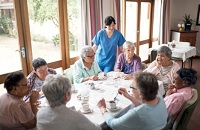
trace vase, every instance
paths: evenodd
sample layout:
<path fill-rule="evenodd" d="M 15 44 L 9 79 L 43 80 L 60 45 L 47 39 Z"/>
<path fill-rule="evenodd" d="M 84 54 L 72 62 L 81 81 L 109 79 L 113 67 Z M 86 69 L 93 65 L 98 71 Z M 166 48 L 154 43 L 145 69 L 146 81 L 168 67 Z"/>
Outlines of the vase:
<path fill-rule="evenodd" d="M 185 31 L 191 31 L 191 28 L 192 24 L 188 23 L 186 23 L 185 26 Z"/>

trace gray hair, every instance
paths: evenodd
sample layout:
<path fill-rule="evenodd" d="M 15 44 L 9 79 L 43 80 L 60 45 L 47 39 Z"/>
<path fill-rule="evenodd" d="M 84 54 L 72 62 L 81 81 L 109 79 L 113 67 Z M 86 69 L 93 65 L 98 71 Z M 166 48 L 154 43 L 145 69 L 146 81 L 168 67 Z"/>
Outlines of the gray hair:
<path fill-rule="evenodd" d="M 53 107 L 59 106 L 63 104 L 65 105 L 66 104 L 66 100 L 65 96 L 67 91 L 70 95 L 71 93 L 71 84 L 68 78 L 64 77 L 61 75 L 55 75 L 49 74 L 46 78 L 42 87 L 42 90 L 46 98 L 47 99 L 50 106 L 50 107 L 55 108 Z"/>
<path fill-rule="evenodd" d="M 123 45 L 123 49 L 125 50 L 129 48 L 133 48 L 135 51 L 135 47 L 134 43 L 130 42 L 131 41 L 126 41 Z"/>
<path fill-rule="evenodd" d="M 172 52 L 170 48 L 166 46 L 162 46 L 157 50 L 157 54 L 164 53 L 167 57 L 171 59 L 172 57 Z"/>
<path fill-rule="evenodd" d="M 82 59 L 86 57 L 87 55 L 88 57 L 88 53 L 91 51 L 95 51 L 94 50 L 92 47 L 85 45 L 87 46 L 83 46 L 80 53 L 80 56 Z"/>

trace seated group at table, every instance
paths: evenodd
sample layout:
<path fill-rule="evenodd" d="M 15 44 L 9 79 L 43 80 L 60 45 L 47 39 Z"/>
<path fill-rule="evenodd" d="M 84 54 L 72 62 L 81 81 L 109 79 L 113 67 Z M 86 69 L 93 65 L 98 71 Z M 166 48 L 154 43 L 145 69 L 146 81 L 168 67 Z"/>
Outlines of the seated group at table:
<path fill-rule="evenodd" d="M 125 73 L 125 79 L 129 79 L 133 80 L 132 85 L 132 90 L 134 96 L 129 95 L 125 88 L 119 88 L 118 92 L 128 99 L 132 101 L 135 106 L 119 117 L 114 117 L 107 112 L 105 101 L 104 99 L 100 100 L 97 104 L 108 126 L 110 126 L 113 130 L 124 129 L 160 129 L 164 128 L 167 122 L 167 118 L 168 114 L 177 115 L 184 103 L 192 97 L 192 86 L 197 82 L 196 70 L 184 68 L 180 69 L 179 65 L 175 62 L 171 60 L 171 51 L 167 46 L 162 46 L 158 51 L 156 60 L 150 64 L 148 68 L 143 72 L 141 72 L 141 59 L 134 52 L 135 46 L 128 41 L 123 44 L 124 53 L 120 54 L 116 62 L 115 71 L 121 71 Z M 71 98 L 71 84 L 68 79 L 60 75 L 56 75 L 56 73 L 53 69 L 49 69 L 45 60 L 41 58 L 33 59 L 33 72 L 26 78 L 22 72 L 16 72 L 9 74 L 4 83 L 4 87 L 7 91 L 7 93 L 0 96 L 0 129 L 10 130 L 14 128 L 22 130 L 29 129 L 36 129 L 36 123 L 39 130 L 63 129 L 67 128 L 74 129 L 83 129 L 92 130 L 101 129 L 101 127 L 92 123 L 83 115 L 81 113 L 66 107 L 67 102 L 69 102 Z M 98 75 L 101 73 L 106 76 L 106 73 L 102 72 L 94 58 L 95 53 L 92 47 L 86 46 L 82 48 L 80 58 L 74 65 L 74 79 L 75 83 L 81 83 L 90 80 L 97 80 L 99 79 Z M 50 106 L 42 108 L 37 112 L 39 93 L 42 90 Z M 166 94 L 165 98 L 157 94 L 158 90 L 158 84 L 157 80 L 162 80 L 166 88 Z M 25 96 L 30 99 L 26 101 L 23 100 Z"/>

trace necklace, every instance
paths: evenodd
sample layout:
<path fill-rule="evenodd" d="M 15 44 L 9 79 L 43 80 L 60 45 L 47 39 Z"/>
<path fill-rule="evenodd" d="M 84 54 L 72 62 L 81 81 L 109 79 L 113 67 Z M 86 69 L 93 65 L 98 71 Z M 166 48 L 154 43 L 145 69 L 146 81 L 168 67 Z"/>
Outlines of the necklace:
<path fill-rule="evenodd" d="M 161 66 L 159 70 L 160 70 L 160 74 L 164 76 L 170 72 L 172 66 L 164 67 Z"/>
<path fill-rule="evenodd" d="M 90 75 L 86 69 L 85 67 L 84 70 L 87 74 L 89 77 L 92 76 L 94 76 L 92 75 Z M 95 75 L 94 67 L 93 69 L 91 66 L 91 70 L 92 70 L 94 75 Z"/>

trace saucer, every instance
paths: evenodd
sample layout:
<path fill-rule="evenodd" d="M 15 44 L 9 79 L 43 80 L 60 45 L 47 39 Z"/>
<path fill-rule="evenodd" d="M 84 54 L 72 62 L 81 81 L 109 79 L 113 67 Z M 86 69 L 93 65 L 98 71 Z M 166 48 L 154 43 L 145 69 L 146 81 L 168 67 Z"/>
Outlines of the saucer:
<path fill-rule="evenodd" d="M 86 114 L 94 112 L 93 111 L 90 107 L 87 111 L 83 111 L 82 107 L 81 110 L 80 108 L 81 113 Z"/>
<path fill-rule="evenodd" d="M 120 107 L 116 106 L 116 108 L 111 108 L 107 107 L 109 110 L 110 111 L 114 112 L 120 110 L 118 109 L 122 109 Z"/>

